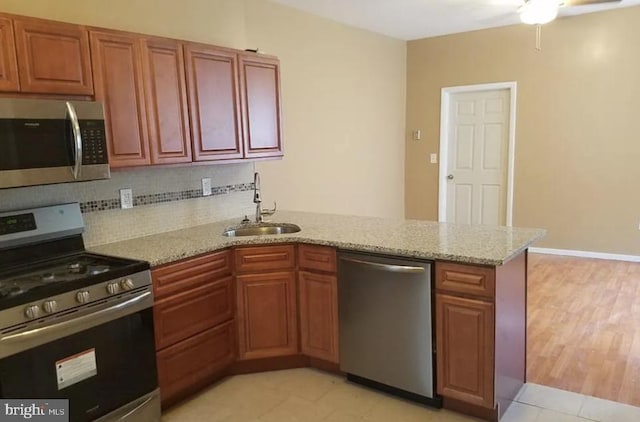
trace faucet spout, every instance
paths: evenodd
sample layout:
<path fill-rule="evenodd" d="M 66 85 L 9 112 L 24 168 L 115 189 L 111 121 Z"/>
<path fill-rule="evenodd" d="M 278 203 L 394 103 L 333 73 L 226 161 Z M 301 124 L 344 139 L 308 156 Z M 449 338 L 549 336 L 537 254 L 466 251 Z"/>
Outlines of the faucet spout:
<path fill-rule="evenodd" d="M 254 195 L 253 202 L 257 204 L 261 204 L 260 185 L 260 177 L 258 172 L 254 172 Z"/>
<path fill-rule="evenodd" d="M 260 177 L 258 172 L 254 172 L 254 196 L 253 201 L 256 205 L 255 222 L 258 223 L 262 223 L 264 220 L 263 216 L 265 215 L 269 216 L 275 214 L 277 206 L 274 201 L 274 208 L 270 210 L 261 208 L 260 182 Z"/>

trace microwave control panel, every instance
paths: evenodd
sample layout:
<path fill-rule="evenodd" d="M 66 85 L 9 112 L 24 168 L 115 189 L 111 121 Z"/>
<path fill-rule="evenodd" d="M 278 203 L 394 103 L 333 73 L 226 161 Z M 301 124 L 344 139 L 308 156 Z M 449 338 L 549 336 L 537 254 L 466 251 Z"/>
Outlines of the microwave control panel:
<path fill-rule="evenodd" d="M 103 120 L 80 120 L 80 125 L 81 135 L 83 142 L 83 165 L 102 164 L 108 164 L 108 158 L 106 142 L 106 132 L 104 122 Z"/>

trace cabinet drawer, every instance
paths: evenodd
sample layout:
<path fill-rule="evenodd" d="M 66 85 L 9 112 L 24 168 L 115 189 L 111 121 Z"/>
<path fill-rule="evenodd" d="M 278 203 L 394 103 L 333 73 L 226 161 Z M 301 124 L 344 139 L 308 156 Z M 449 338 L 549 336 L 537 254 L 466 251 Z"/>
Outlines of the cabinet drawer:
<path fill-rule="evenodd" d="M 336 272 L 336 252 L 335 248 L 331 247 L 312 245 L 305 245 L 303 244 L 298 247 L 299 268 L 303 269 L 324 271 L 329 272 Z"/>
<path fill-rule="evenodd" d="M 295 247 L 292 245 L 278 245 L 276 246 L 250 247 L 235 249 L 235 263 L 237 272 L 258 272 L 276 270 L 293 270 L 295 267 Z"/>
<path fill-rule="evenodd" d="M 157 349 L 161 349 L 206 329 L 233 318 L 234 310 L 234 297 L 232 285 L 232 276 L 220 280 L 156 302 L 154 309 L 154 320 L 156 343 Z"/>
<path fill-rule="evenodd" d="M 494 268 L 469 265 L 436 262 L 435 266 L 436 270 L 436 289 L 441 290 L 458 293 L 480 296 L 488 298 L 494 298 L 495 294 L 495 272 Z"/>
<path fill-rule="evenodd" d="M 157 268 L 152 271 L 155 298 L 160 299 L 169 295 L 185 291 L 231 274 L 232 270 L 231 257 L 230 251 L 226 250 L 197 258 L 187 260 Z"/>
<path fill-rule="evenodd" d="M 204 385 L 233 362 L 235 357 L 234 322 L 230 321 L 176 344 L 157 353 L 158 380 L 161 392 L 161 398 L 164 403 Z"/>

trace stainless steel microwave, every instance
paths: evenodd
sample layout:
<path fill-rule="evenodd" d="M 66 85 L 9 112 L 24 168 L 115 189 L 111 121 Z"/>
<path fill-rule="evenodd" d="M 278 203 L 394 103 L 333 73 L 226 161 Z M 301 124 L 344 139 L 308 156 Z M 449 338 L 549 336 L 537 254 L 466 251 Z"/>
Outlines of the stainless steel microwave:
<path fill-rule="evenodd" d="M 103 105 L 99 102 L 1 98 L 0 103 L 0 188 L 103 179 L 110 178 Z"/>

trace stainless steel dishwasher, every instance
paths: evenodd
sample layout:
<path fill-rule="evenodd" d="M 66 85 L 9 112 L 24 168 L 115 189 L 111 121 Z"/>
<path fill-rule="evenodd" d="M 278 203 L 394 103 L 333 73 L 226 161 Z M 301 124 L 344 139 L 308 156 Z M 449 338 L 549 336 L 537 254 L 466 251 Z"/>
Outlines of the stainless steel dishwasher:
<path fill-rule="evenodd" d="M 339 323 L 340 335 L 340 367 L 350 380 L 438 407 L 441 403 L 434 395 L 434 359 L 432 335 L 432 299 L 431 266 L 429 262 L 358 253 L 339 252 L 338 268 Z"/>

